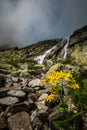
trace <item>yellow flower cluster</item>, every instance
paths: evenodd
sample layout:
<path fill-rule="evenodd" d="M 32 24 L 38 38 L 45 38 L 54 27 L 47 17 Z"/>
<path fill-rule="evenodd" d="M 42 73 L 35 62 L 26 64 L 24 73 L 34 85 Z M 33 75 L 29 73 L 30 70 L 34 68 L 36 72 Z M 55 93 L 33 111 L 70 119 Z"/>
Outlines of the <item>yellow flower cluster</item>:
<path fill-rule="evenodd" d="M 51 94 L 47 96 L 46 100 L 47 102 L 50 101 L 54 100 L 54 94 Z"/>
<path fill-rule="evenodd" d="M 64 71 L 57 72 L 59 71 L 54 71 L 52 72 L 47 74 L 45 77 L 46 82 L 50 83 L 54 83 L 57 84 L 58 83 L 60 79 L 65 79 L 67 81 L 71 79 L 72 78 L 72 74 L 68 72 L 62 72 Z"/>
<path fill-rule="evenodd" d="M 66 72 L 60 71 L 61 72 L 56 71 L 52 71 L 54 72 L 48 73 L 45 77 L 45 78 L 42 82 L 43 85 L 47 84 L 46 83 L 50 84 L 49 91 L 51 94 L 47 97 L 46 101 L 50 101 L 53 100 L 55 92 L 57 94 L 59 91 L 63 91 L 62 90 L 60 83 L 61 79 L 63 79 L 62 82 L 65 81 L 66 82 L 68 87 L 74 89 L 74 90 L 80 88 L 79 85 L 78 85 L 70 72 Z"/>

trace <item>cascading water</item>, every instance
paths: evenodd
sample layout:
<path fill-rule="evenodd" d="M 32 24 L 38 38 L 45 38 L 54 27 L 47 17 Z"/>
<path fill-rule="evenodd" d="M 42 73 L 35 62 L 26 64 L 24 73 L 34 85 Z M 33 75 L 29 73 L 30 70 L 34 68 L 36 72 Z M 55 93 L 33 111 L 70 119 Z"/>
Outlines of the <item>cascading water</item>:
<path fill-rule="evenodd" d="M 34 110 L 31 115 L 30 117 L 31 121 L 31 123 L 36 116 L 37 112 L 37 111 L 38 110 Z"/>
<path fill-rule="evenodd" d="M 67 37 L 66 39 L 65 37 L 66 43 L 64 47 L 64 53 L 63 58 L 64 60 L 67 56 L 67 51 L 69 43 L 69 37 Z"/>
<path fill-rule="evenodd" d="M 44 54 L 36 57 L 35 60 L 39 63 L 37 64 L 42 64 L 44 60 L 44 59 L 48 53 L 49 53 L 54 49 L 57 47 L 55 46 L 45 52 Z"/>

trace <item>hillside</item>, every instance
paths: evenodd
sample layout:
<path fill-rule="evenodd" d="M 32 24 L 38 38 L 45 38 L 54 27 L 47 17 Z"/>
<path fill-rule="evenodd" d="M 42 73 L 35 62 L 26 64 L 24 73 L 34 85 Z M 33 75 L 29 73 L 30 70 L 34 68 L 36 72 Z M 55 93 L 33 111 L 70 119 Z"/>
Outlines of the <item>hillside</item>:
<path fill-rule="evenodd" d="M 5 50 L 0 50 L 0 130 L 87 130 L 87 100 L 86 102 L 87 96 L 87 26 L 85 26 L 77 30 L 69 37 L 65 38 L 60 38 L 52 40 L 43 41 L 20 49 L 18 48 L 12 48 Z"/>

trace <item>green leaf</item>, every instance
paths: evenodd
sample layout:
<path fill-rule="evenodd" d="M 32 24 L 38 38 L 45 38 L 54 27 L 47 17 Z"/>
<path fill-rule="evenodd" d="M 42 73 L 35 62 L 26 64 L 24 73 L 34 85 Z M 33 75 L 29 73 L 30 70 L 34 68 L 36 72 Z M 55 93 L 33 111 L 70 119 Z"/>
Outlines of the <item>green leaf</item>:
<path fill-rule="evenodd" d="M 65 129 L 69 128 L 69 121 L 68 120 L 64 120 L 62 121 L 53 121 L 53 123 L 56 127 L 67 128 Z"/>

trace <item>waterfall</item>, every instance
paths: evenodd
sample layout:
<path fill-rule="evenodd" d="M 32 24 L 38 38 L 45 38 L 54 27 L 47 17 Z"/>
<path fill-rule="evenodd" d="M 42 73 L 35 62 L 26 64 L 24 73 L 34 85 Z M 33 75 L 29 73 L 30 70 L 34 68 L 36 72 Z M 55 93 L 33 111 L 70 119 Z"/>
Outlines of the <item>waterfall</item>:
<path fill-rule="evenodd" d="M 66 43 L 64 47 L 64 53 L 63 58 L 64 60 L 67 56 L 67 51 L 69 43 L 69 37 L 68 37 L 64 40 L 66 40 Z"/>
<path fill-rule="evenodd" d="M 54 49 L 57 47 L 55 46 L 45 52 L 44 54 L 36 57 L 35 60 L 39 63 L 37 64 L 42 64 L 44 60 L 44 59 L 48 53 L 49 53 Z"/>
<path fill-rule="evenodd" d="M 37 111 L 38 110 L 34 110 L 31 115 L 30 117 L 31 121 L 31 123 L 36 116 L 37 112 Z"/>

